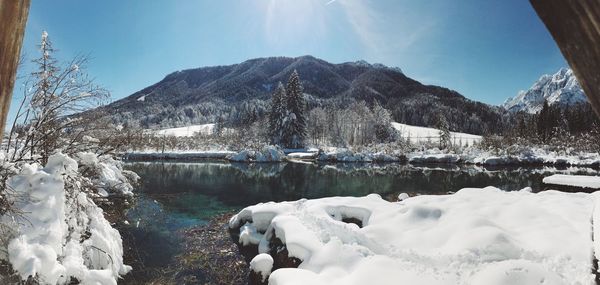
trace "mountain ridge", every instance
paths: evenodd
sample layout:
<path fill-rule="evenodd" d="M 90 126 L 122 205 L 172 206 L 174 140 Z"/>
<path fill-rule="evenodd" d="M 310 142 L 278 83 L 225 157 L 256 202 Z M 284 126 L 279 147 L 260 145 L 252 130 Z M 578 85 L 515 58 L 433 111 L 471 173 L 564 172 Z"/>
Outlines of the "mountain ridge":
<path fill-rule="evenodd" d="M 561 107 L 565 107 L 588 102 L 587 99 L 572 70 L 568 68 L 562 68 L 554 74 L 544 74 L 535 82 L 530 89 L 521 91 L 514 97 L 508 98 L 501 106 L 505 109 L 511 112 L 517 112 L 521 111 L 527 113 L 534 114 L 540 111 L 545 101 L 551 106 L 559 105 Z"/>
<path fill-rule="evenodd" d="M 114 123 L 137 125 L 147 128 L 183 126 L 187 124 L 208 123 L 215 122 L 219 117 L 235 121 L 235 112 L 253 112 L 259 117 L 265 114 L 271 94 L 278 82 L 286 82 L 293 70 L 297 70 L 300 76 L 309 108 L 334 103 L 346 106 L 349 102 L 363 100 L 369 103 L 378 101 L 391 111 L 396 121 L 413 125 L 432 126 L 440 113 L 445 114 L 454 130 L 477 133 L 496 128 L 501 114 L 500 108 L 468 99 L 456 91 L 443 87 L 423 84 L 406 76 L 400 68 L 359 61 L 335 64 L 310 56 L 299 57 L 267 57 L 251 59 L 237 64 L 187 69 L 170 73 L 161 80 L 126 97 L 102 107 Z"/>

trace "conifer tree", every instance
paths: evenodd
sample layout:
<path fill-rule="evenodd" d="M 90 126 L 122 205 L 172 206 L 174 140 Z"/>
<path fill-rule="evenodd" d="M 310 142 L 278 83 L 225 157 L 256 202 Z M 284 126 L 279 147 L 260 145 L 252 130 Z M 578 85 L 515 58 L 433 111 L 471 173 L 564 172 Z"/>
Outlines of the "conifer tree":
<path fill-rule="evenodd" d="M 290 77 L 286 87 L 285 106 L 287 110 L 287 114 L 284 121 L 283 143 L 285 147 L 292 148 L 301 148 L 305 146 L 306 130 L 305 105 L 305 101 L 303 96 L 302 89 L 298 73 L 295 69 Z"/>
<path fill-rule="evenodd" d="M 283 121 L 287 114 L 285 103 L 286 95 L 286 91 L 282 83 L 280 82 L 276 90 L 272 95 L 269 116 L 269 133 L 270 139 L 272 144 L 277 145 L 281 145 L 283 137 Z"/>
<path fill-rule="evenodd" d="M 223 131 L 223 119 L 220 115 L 217 117 L 217 121 L 216 121 L 212 131 L 213 136 L 218 137 L 219 137 L 222 135 Z"/>
<path fill-rule="evenodd" d="M 374 127 L 375 137 L 378 143 L 382 143 L 392 141 L 394 138 L 394 130 L 391 124 L 391 117 L 390 112 L 383 108 L 376 100 L 373 107 Z"/>
<path fill-rule="evenodd" d="M 436 127 L 439 131 L 439 145 L 441 149 L 444 149 L 450 146 L 451 140 L 451 134 L 450 132 L 448 123 L 445 117 L 446 116 L 440 115 L 437 120 Z"/>

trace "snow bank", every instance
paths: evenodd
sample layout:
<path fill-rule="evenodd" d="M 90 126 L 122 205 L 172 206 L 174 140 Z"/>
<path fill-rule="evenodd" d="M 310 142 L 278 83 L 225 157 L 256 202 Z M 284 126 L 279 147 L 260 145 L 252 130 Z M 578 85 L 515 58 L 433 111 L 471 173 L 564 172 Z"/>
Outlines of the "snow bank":
<path fill-rule="evenodd" d="M 186 151 L 164 152 L 130 152 L 125 155 L 125 159 L 130 160 L 185 160 L 208 159 L 225 159 L 229 156 L 237 153 L 232 151 L 216 150 L 210 150 L 208 151 Z"/>
<path fill-rule="evenodd" d="M 483 284 L 593 284 L 591 227 L 590 222 L 596 198 L 594 194 L 547 191 L 534 194 L 527 190 L 508 192 L 489 187 L 482 189 L 463 189 L 452 195 L 434 196 L 418 196 L 391 203 L 374 194 L 361 198 L 337 197 L 289 202 L 260 204 L 245 208 L 231 219 L 229 225 L 233 229 L 245 226 L 246 230 L 252 229 L 259 238 L 247 240 L 259 245 L 259 253 L 271 253 L 277 237 L 285 245 L 290 256 L 303 260 L 299 267 L 274 270 L 269 278 L 269 284 Z"/>
<path fill-rule="evenodd" d="M 551 176 L 543 178 L 543 183 L 546 184 L 558 185 L 569 186 L 584 188 L 600 189 L 600 177 L 598 176 L 571 175 L 556 174 Z"/>
<path fill-rule="evenodd" d="M 265 281 L 269 276 L 271 272 L 273 265 L 274 261 L 272 257 L 268 254 L 259 254 L 253 258 L 250 263 L 250 269 L 255 272 L 260 274 L 262 278 L 262 281 Z"/>
<path fill-rule="evenodd" d="M 437 154 L 421 154 L 409 156 L 409 162 L 411 163 L 418 164 L 435 163 L 448 164 L 452 164 L 456 163 L 460 161 L 460 156 L 455 154 L 439 153 Z"/>
<path fill-rule="evenodd" d="M 382 152 L 370 153 L 358 153 L 348 149 L 342 148 L 334 149 L 334 150 L 321 153 L 316 159 L 320 161 L 333 162 L 396 162 L 401 161 L 400 157 L 398 156 L 386 154 Z"/>
<path fill-rule="evenodd" d="M 505 150 L 501 153 L 496 153 L 482 150 L 476 147 L 467 148 L 456 154 L 452 153 L 447 153 L 435 148 L 422 151 L 413 152 L 408 154 L 409 162 L 417 164 L 420 163 L 456 163 L 492 166 L 521 165 L 543 165 L 566 166 L 593 167 L 600 167 L 600 153 L 575 153 L 550 151 L 539 148 L 529 148 L 519 147 L 515 150 Z"/>
<path fill-rule="evenodd" d="M 74 278 L 85 284 L 115 284 L 119 275 L 126 274 L 131 268 L 123 264 L 123 252 L 120 234 L 104 218 L 102 210 L 96 206 L 86 193 L 81 191 L 81 183 L 77 172 L 78 166 L 76 161 L 62 154 L 57 154 L 50 157 L 46 166 L 42 168 L 36 164 L 23 166 L 21 172 L 8 180 L 8 186 L 15 191 L 13 204 L 23 216 L 16 217 L 2 216 L 2 223 L 11 224 L 15 232 L 7 247 L 8 261 L 24 281 L 30 276 L 34 277 L 43 284 L 67 284 Z"/>
<path fill-rule="evenodd" d="M 277 147 L 273 146 L 264 146 L 261 151 L 247 150 L 243 150 L 237 153 L 232 154 L 226 157 L 229 160 L 235 162 L 280 162 L 284 160 L 285 155 L 281 149 Z"/>
<path fill-rule="evenodd" d="M 318 156 L 318 152 L 294 152 L 287 154 L 287 157 L 293 159 L 307 160 L 316 159 Z"/>
<path fill-rule="evenodd" d="M 78 153 L 75 156 L 80 167 L 84 168 L 83 173 L 91 175 L 92 182 L 101 196 L 116 195 L 133 196 L 133 186 L 130 184 L 138 181 L 139 177 L 136 173 L 122 169 L 122 163 L 113 159 L 112 157 L 106 156 L 99 158 L 93 153 Z"/>

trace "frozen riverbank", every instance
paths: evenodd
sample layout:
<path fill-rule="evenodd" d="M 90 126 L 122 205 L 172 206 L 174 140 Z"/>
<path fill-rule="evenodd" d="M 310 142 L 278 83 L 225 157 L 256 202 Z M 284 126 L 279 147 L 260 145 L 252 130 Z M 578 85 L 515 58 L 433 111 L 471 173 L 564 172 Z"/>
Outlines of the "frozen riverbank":
<path fill-rule="evenodd" d="M 260 253 L 270 254 L 275 260 L 269 280 L 269 284 L 520 284 L 593 284 L 592 264 L 594 244 L 592 240 L 590 219 L 598 195 L 581 193 L 573 194 L 551 191 L 534 194 L 527 191 L 507 192 L 490 187 L 482 189 L 464 189 L 452 195 L 426 195 L 409 198 L 399 202 L 387 202 L 376 194 L 360 198 L 337 197 L 289 202 L 260 204 L 245 208 L 230 220 L 229 226 L 240 231 L 239 243 L 258 245 Z M 292 264 L 299 268 L 286 268 Z"/>
<path fill-rule="evenodd" d="M 334 163 L 408 163 L 417 165 L 430 164 L 456 164 L 490 166 L 553 166 L 562 167 L 566 166 L 600 168 L 600 154 L 591 152 L 561 152 L 546 150 L 540 148 L 522 149 L 518 151 L 501 153 L 489 151 L 483 151 L 476 148 L 468 148 L 457 151 L 444 151 L 437 149 L 433 149 L 405 152 L 391 148 L 383 150 L 363 151 L 356 151 L 345 148 L 338 148 L 314 149 L 304 152 L 298 151 L 289 153 L 285 155 L 283 151 L 271 146 L 266 146 L 259 150 L 225 151 L 227 150 L 206 151 L 138 152 L 132 152 L 124 154 L 123 159 L 133 161 L 176 160 L 189 161 L 197 161 L 215 159 L 236 162 L 270 162 L 295 161 L 299 160 L 306 161 Z"/>

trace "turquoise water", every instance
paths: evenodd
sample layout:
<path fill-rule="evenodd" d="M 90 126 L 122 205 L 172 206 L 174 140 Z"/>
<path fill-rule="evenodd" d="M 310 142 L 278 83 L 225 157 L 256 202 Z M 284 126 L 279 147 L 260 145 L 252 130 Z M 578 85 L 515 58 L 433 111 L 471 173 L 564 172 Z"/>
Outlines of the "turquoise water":
<path fill-rule="evenodd" d="M 494 186 L 507 191 L 519 190 L 525 187 L 531 187 L 536 191 L 543 190 L 542 178 L 557 173 L 600 175 L 597 170 L 574 168 L 567 169 L 543 168 L 509 168 L 489 169 L 472 166 L 447 166 L 419 167 L 397 164 L 322 164 L 300 163 L 241 164 L 221 162 L 203 162 L 193 163 L 159 162 L 145 163 L 126 163 L 126 168 L 137 172 L 143 181 L 135 191 L 139 195 L 126 216 L 130 224 L 125 230 L 135 238 L 138 251 L 142 253 L 145 265 L 149 267 L 166 265 L 179 250 L 180 242 L 175 233 L 182 228 L 206 223 L 212 217 L 221 213 L 234 211 L 259 202 L 295 200 L 303 198 L 318 198 L 332 196 L 363 196 L 375 192 L 393 202 L 399 194 L 405 192 L 411 195 L 452 193 L 466 187 L 479 187 Z"/>

